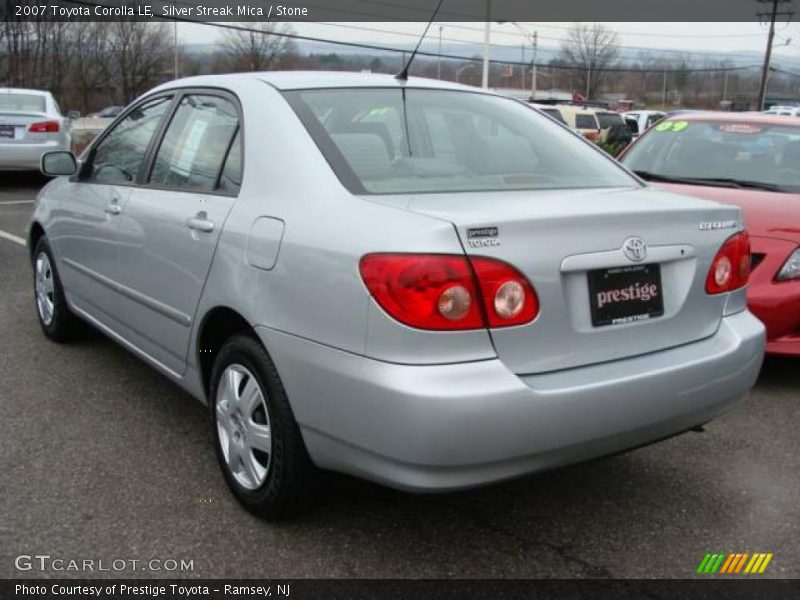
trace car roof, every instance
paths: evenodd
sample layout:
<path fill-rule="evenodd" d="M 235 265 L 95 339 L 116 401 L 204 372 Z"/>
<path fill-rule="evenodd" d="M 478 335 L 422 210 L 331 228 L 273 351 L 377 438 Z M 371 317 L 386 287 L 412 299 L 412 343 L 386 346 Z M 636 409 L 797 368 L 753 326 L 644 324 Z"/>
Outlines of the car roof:
<path fill-rule="evenodd" d="M 578 112 L 590 114 L 595 114 L 599 112 L 607 112 L 607 109 L 600 109 L 596 107 L 592 107 L 580 105 L 560 104 L 555 106 L 561 110 L 565 110 L 571 112 L 578 113 Z"/>
<path fill-rule="evenodd" d="M 465 85 L 433 79 L 410 77 L 406 80 L 399 80 L 394 75 L 353 72 L 323 71 L 270 71 L 265 72 L 239 73 L 190 77 L 169 82 L 158 87 L 159 90 L 189 86 L 208 86 L 223 85 L 236 80 L 255 79 L 260 80 L 282 91 L 309 89 L 342 88 L 409 87 L 453 90 L 484 93 L 492 95 L 501 95 L 491 91 Z"/>
<path fill-rule="evenodd" d="M 14 88 L 0 87 L 0 93 L 10 94 L 13 93 L 25 94 L 42 96 L 44 97 L 49 96 L 50 92 L 42 90 L 29 89 L 23 88 Z"/>
<path fill-rule="evenodd" d="M 702 112 L 700 113 L 689 113 L 667 117 L 672 120 L 678 119 L 684 121 L 705 121 L 731 123 L 746 123 L 759 124 L 782 125 L 800 127 L 800 122 L 797 117 L 776 115 L 766 115 L 761 113 L 747 112 Z"/>

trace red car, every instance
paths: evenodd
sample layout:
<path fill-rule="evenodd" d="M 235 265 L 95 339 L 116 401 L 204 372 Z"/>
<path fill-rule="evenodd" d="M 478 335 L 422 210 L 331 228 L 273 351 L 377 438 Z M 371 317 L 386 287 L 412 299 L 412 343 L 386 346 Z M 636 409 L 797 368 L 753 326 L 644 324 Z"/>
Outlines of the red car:
<path fill-rule="evenodd" d="M 620 160 L 640 177 L 657 185 L 676 192 L 739 206 L 743 209 L 746 226 L 751 236 L 752 268 L 747 298 L 749 307 L 766 325 L 768 337 L 767 353 L 800 356 L 800 118 L 746 113 L 694 113 L 671 117 L 656 125 L 625 151 Z M 703 225 L 723 228 L 725 223 Z"/>

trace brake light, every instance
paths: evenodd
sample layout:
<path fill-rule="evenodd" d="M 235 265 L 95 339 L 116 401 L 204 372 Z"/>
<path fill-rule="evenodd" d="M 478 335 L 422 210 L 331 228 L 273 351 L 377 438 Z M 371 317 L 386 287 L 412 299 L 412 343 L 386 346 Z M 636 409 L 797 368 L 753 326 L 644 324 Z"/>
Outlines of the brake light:
<path fill-rule="evenodd" d="M 520 325 L 533 319 L 538 312 L 538 301 L 531 285 L 517 270 L 503 262 L 483 257 L 469 259 L 459 255 L 415 254 L 370 254 L 360 260 L 360 273 L 368 289 L 377 302 L 390 316 L 409 326 L 430 330 L 463 330 Z"/>
<path fill-rule="evenodd" d="M 58 121 L 43 121 L 33 123 L 28 127 L 28 131 L 32 133 L 55 133 L 60 131 L 60 125 Z"/>
<path fill-rule="evenodd" d="M 532 286 L 522 274 L 509 264 L 494 259 L 483 257 L 470 258 L 480 287 L 481 295 L 483 299 L 489 327 L 495 328 L 519 325 L 532 321 L 539 312 L 539 305 L 537 296 Z"/>
<path fill-rule="evenodd" d="M 709 270 L 706 280 L 706 292 L 710 294 L 716 294 L 728 292 L 744 287 L 748 281 L 751 267 L 750 244 L 749 236 L 746 231 L 742 231 L 727 239 L 716 255 Z"/>

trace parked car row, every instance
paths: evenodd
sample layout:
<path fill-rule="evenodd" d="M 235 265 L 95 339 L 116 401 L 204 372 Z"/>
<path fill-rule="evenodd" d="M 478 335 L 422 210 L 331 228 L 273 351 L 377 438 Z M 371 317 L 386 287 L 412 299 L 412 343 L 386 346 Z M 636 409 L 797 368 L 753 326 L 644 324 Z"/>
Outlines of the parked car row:
<path fill-rule="evenodd" d="M 561 104 L 557 105 L 548 105 L 532 104 L 539 110 L 553 117 L 590 140 L 613 144 L 627 145 L 633 138 L 632 130 L 627 124 L 621 113 L 604 109 L 582 105 Z"/>

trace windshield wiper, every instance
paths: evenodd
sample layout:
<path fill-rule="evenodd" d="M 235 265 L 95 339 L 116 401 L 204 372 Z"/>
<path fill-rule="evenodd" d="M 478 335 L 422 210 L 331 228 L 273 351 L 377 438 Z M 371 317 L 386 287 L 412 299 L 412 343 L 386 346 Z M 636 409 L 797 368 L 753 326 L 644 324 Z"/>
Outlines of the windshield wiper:
<path fill-rule="evenodd" d="M 756 189 L 771 191 L 782 191 L 781 187 L 771 183 L 748 180 L 744 180 L 733 178 L 698 178 L 693 180 L 701 184 L 706 183 L 713 185 L 729 185 L 733 187 Z"/>
<path fill-rule="evenodd" d="M 634 173 L 641 178 L 650 181 L 670 182 L 675 183 L 685 183 L 689 181 L 685 178 L 679 178 L 662 175 L 642 170 L 633 170 Z"/>
<path fill-rule="evenodd" d="M 736 188 L 747 188 L 778 192 L 783 190 L 780 186 L 764 182 L 746 180 L 742 180 L 734 178 L 714 178 L 680 177 L 668 176 L 640 170 L 634 170 L 633 172 L 640 177 L 647 180 L 660 182 L 693 185 L 718 186 Z"/>

